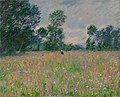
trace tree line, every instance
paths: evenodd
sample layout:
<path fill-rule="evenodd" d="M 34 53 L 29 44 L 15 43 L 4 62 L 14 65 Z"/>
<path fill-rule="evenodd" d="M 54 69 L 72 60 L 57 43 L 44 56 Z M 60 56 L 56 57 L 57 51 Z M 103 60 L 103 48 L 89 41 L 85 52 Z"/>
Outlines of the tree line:
<path fill-rule="evenodd" d="M 108 50 L 106 51 L 111 50 L 120 50 L 120 28 L 116 28 L 111 25 L 109 25 L 106 27 L 102 29 L 98 29 L 95 25 L 90 25 L 87 29 L 88 38 L 86 42 L 86 49 L 89 50 L 95 50 L 99 51 Z"/>
<path fill-rule="evenodd" d="M 57 10 L 55 11 L 49 15 L 49 25 L 45 28 L 42 27 L 37 30 L 36 35 L 36 36 L 34 35 L 33 39 L 33 43 L 29 46 L 33 48 L 33 50 L 39 50 L 37 51 L 41 50 L 54 51 L 55 51 L 63 49 L 66 50 L 71 50 L 72 48 L 72 44 L 70 44 L 68 45 L 63 42 L 64 35 L 63 33 L 63 29 L 60 27 L 64 24 L 66 17 L 64 14 L 65 13 L 61 10 Z"/>
<path fill-rule="evenodd" d="M 35 31 L 35 27 L 39 25 L 41 19 L 40 15 L 41 13 L 36 5 L 33 5 L 29 3 L 29 0 L 1 0 L 0 3 L 0 51 L 5 53 L 8 54 L 13 54 L 17 52 L 22 52 L 30 50 L 46 50 L 53 51 L 61 49 L 71 50 L 72 46 L 71 44 L 68 45 L 66 44 L 62 41 L 64 37 L 63 30 L 61 27 L 64 23 L 66 18 L 63 11 L 61 10 L 57 10 L 50 14 L 49 16 L 49 20 L 50 24 L 45 28 L 42 27 Z"/>
<path fill-rule="evenodd" d="M 38 51 L 44 50 L 49 51 L 55 51 L 63 49 L 64 50 L 73 50 L 84 49 L 81 45 L 65 44 L 63 40 L 65 36 L 64 35 L 62 27 L 63 23 L 64 24 L 67 17 L 66 16 L 62 10 L 57 10 L 49 14 L 49 25 L 46 27 L 40 27 L 36 32 L 35 28 L 39 25 L 41 19 L 40 14 L 41 16 L 41 12 L 37 6 L 29 3 L 29 0 L 0 0 L 0 52 L 4 53 L 5 54 L 14 54 L 17 52 L 33 51 L 33 50 Z M 91 25 L 87 28 L 88 32 L 88 38 L 86 42 L 86 49 L 89 50 L 120 50 L 120 30 L 119 28 L 115 28 L 112 26 L 108 26 L 105 28 L 100 30 L 99 31 L 95 25 Z"/>

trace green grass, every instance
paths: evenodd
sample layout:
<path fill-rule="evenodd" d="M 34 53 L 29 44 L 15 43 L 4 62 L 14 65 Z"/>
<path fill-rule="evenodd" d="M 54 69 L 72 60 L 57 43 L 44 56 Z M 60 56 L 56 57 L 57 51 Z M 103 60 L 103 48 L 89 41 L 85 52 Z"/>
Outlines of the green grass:
<path fill-rule="evenodd" d="M 0 60 L 0 97 L 53 97 L 103 97 L 119 97 L 120 95 L 120 62 L 119 60 L 120 56 L 120 52 L 65 52 L 65 55 L 60 55 L 60 53 L 58 52 L 32 52 L 19 56 L 15 56 L 11 57 L 11 56 L 2 57 Z M 41 55 L 44 53 L 44 56 Z"/>

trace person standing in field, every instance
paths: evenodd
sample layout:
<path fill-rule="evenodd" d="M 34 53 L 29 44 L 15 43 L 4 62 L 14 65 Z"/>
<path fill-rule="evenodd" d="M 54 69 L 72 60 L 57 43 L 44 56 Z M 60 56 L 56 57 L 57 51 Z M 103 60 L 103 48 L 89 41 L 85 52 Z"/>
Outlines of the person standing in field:
<path fill-rule="evenodd" d="M 62 49 L 61 51 L 61 55 L 64 55 L 64 53 Z"/>

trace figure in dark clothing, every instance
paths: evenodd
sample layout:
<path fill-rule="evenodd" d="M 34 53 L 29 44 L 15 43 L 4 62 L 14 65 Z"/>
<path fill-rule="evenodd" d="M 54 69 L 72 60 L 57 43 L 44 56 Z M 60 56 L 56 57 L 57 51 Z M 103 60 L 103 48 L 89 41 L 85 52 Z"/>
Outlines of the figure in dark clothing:
<path fill-rule="evenodd" d="M 61 51 L 61 55 L 64 55 L 64 53 L 62 49 Z"/>

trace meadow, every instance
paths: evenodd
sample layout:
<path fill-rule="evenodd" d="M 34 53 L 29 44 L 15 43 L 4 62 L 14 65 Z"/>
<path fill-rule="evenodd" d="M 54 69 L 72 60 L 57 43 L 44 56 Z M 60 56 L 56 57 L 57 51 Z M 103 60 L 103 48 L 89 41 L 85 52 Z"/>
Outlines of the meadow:
<path fill-rule="evenodd" d="M 29 52 L 25 54 L 21 55 L 13 56 L 0 57 L 0 97 L 72 97 L 120 97 L 120 52 L 115 51 L 113 52 L 100 52 L 78 51 L 72 51 L 70 52 L 65 52 L 64 55 L 61 55 L 60 52 Z"/>

